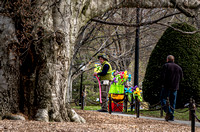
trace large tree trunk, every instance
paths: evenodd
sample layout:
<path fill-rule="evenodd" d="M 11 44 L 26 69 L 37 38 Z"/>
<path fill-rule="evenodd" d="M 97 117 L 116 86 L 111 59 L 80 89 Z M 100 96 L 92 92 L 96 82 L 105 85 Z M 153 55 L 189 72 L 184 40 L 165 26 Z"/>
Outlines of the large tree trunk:
<path fill-rule="evenodd" d="M 19 88 L 19 58 L 17 54 L 17 43 L 18 43 L 17 39 L 15 35 L 15 30 L 14 25 L 12 19 L 5 16 L 0 16 L 0 38 L 1 42 L 0 47 L 0 116 L 11 111 L 13 112 L 17 112 L 19 109 L 19 96 L 18 92 Z"/>
<path fill-rule="evenodd" d="M 118 8 L 123 6 L 130 7 L 137 7 L 137 6 L 146 8 L 165 7 L 174 7 L 168 0 L 163 1 L 157 0 L 146 0 L 138 3 L 136 0 L 127 0 L 119 6 L 114 6 L 121 2 L 121 0 L 88 0 L 84 1 L 80 0 L 59 0 L 44 2 L 45 1 L 35 0 L 37 3 L 33 6 L 37 6 L 37 10 L 41 10 L 42 13 L 40 21 L 35 23 L 32 26 L 34 33 L 31 43 L 24 41 L 18 41 L 17 38 L 21 40 L 20 34 L 16 39 L 15 30 L 19 30 L 22 34 L 25 27 L 21 27 L 24 20 L 19 21 L 20 17 L 16 19 L 13 18 L 14 22 L 8 17 L 0 15 L 0 40 L 1 38 L 0 53 L 1 60 L 0 67 L 0 114 L 3 115 L 9 112 L 11 113 L 22 112 L 26 114 L 29 118 L 33 118 L 37 120 L 48 121 L 50 120 L 55 121 L 71 121 L 84 122 L 84 120 L 73 111 L 67 103 L 70 99 L 69 95 L 72 79 L 70 82 L 70 65 L 74 48 L 79 31 L 86 23 L 89 20 L 95 16 L 101 15 L 104 12 L 112 8 Z M 19 55 L 17 50 L 18 44 L 21 45 L 22 43 L 26 43 L 30 44 L 20 53 L 24 53 Z M 196 8 L 199 4 L 200 1 L 196 0 L 196 3 L 191 3 L 195 1 L 185 3 L 184 7 Z M 26 19 L 26 17 L 21 17 L 21 19 Z M 19 60 L 19 56 L 24 59 Z M 19 3 L 25 1 L 21 0 Z M 12 0 L 13 2 L 18 0 Z M 183 1 L 185 0 L 178 0 Z"/>
<path fill-rule="evenodd" d="M 79 27 L 75 22 L 73 18 L 73 14 L 70 5 L 62 0 L 55 3 L 50 3 L 51 5 L 56 4 L 52 8 L 48 10 L 48 11 L 41 21 L 40 25 L 43 31 L 44 36 L 46 35 L 49 37 L 44 37 L 44 39 L 38 43 L 35 44 L 37 56 L 39 56 L 39 60 L 40 64 L 36 69 L 36 73 L 39 73 L 36 76 L 37 85 L 36 85 L 38 100 L 37 98 L 36 120 L 42 120 L 49 121 L 47 120 L 60 121 L 76 121 L 83 122 L 85 121 L 81 118 L 74 119 L 73 112 L 68 104 L 70 98 L 68 93 L 70 92 L 69 88 L 70 84 L 69 76 L 70 70 L 69 72 L 71 57 L 73 50 L 73 46 L 75 42 L 75 38 L 78 33 Z"/>
<path fill-rule="evenodd" d="M 2 87 L 0 95 L 2 100 L 1 115 L 8 113 L 22 112 L 28 116 L 31 119 L 46 121 L 71 121 L 84 122 L 84 120 L 73 111 L 68 104 L 69 98 L 69 87 L 71 87 L 69 72 L 71 57 L 73 50 L 73 46 L 75 43 L 75 38 L 78 33 L 79 26 L 75 17 L 74 20 L 72 15 L 76 16 L 76 11 L 73 15 L 71 6 L 79 7 L 71 3 L 67 3 L 64 1 L 55 2 L 50 2 L 46 5 L 41 6 L 44 1 L 38 1 L 37 6 L 38 10 L 45 11 L 37 25 L 34 25 L 34 41 L 30 41 L 24 46 L 29 48 L 21 48 L 22 50 L 20 55 L 13 51 L 15 47 L 19 44 L 15 35 L 15 28 L 21 33 L 27 28 L 21 26 L 23 20 L 17 17 L 18 21 L 14 23 L 11 18 L 1 16 L 1 31 L 3 32 L 1 35 L 2 40 L 1 51 L 1 71 L 1 81 L 0 86 Z M 19 34 L 18 39 L 26 43 L 25 39 L 21 39 L 23 35 Z M 19 55 L 21 58 L 21 64 L 19 68 Z"/>

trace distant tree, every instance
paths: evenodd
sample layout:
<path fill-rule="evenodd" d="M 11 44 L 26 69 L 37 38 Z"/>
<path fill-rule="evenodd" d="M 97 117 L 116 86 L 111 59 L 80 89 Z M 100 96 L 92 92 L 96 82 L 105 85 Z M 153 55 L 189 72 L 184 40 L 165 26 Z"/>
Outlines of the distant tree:
<path fill-rule="evenodd" d="M 193 97 L 196 101 L 200 101 L 199 97 L 200 95 L 200 75 L 199 77 L 200 71 L 199 67 L 200 65 L 200 34 L 196 33 L 191 35 L 187 34 L 184 34 L 171 28 L 168 28 L 164 33 L 158 42 L 151 55 L 149 61 L 146 71 L 146 72 L 143 84 L 144 99 L 150 103 L 150 104 L 154 104 L 158 102 L 160 102 L 159 101 L 161 86 L 160 81 L 161 83 L 161 78 L 160 78 L 162 66 L 166 61 L 166 57 L 171 54 L 175 56 L 175 63 L 176 63 L 182 67 L 184 78 L 180 85 L 180 89 L 178 92 L 177 107 L 181 107 L 182 106 L 186 103 L 188 103 L 190 97 Z M 171 26 L 182 31 L 191 32 L 197 29 L 185 23 L 180 23 L 182 24 L 174 24 Z"/>

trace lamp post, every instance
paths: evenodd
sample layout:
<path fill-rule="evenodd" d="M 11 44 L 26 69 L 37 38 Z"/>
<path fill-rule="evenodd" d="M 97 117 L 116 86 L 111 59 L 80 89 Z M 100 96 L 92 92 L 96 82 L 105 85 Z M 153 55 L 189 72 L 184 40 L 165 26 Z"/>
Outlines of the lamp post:
<path fill-rule="evenodd" d="M 79 106 L 81 106 L 81 109 L 84 109 L 84 91 L 86 90 L 83 90 L 82 81 L 83 83 L 83 75 L 85 67 L 85 65 L 84 67 L 82 63 L 81 65 L 79 66 L 83 68 L 80 69 L 82 73 L 81 74 L 80 88 L 80 95 Z"/>
<path fill-rule="evenodd" d="M 134 86 L 138 85 L 136 86 L 138 86 L 139 70 L 139 39 L 140 29 L 139 25 L 140 21 L 139 19 L 140 15 L 139 17 L 140 13 L 139 15 L 140 11 L 140 8 L 137 8 L 136 11 L 136 23 L 138 26 L 137 25 L 136 30 L 135 45 L 135 65 L 134 80 Z M 131 111 L 133 111 L 133 97 L 132 95 L 131 101 L 132 105 L 131 106 Z M 137 97 L 135 100 L 135 103 L 138 103 Z M 136 112 L 138 113 L 139 112 L 137 107 L 136 109 L 135 107 L 135 110 L 137 110 Z M 139 107 L 138 105 L 135 106 Z"/>
<path fill-rule="evenodd" d="M 81 106 L 82 102 L 82 91 L 83 93 L 82 87 L 83 75 L 83 73 L 81 73 L 80 88 L 80 93 L 79 106 Z"/>

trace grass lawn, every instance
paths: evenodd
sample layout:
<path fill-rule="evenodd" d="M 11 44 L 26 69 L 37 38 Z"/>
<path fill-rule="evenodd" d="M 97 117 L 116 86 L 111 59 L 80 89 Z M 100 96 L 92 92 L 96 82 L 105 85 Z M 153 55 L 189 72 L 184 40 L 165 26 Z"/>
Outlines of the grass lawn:
<path fill-rule="evenodd" d="M 184 108 L 186 109 L 176 109 L 174 115 L 176 120 L 189 120 L 189 111 L 185 112 L 183 111 L 185 111 L 189 108 Z M 141 116 L 154 117 L 160 118 L 160 111 L 154 111 L 144 110 L 140 110 L 140 114 Z M 84 110 L 97 110 L 102 108 L 99 106 L 86 106 L 85 105 Z M 82 109 L 81 108 L 80 106 L 72 106 L 72 108 L 78 109 Z M 127 114 L 135 114 L 135 112 L 134 111 L 130 112 L 132 111 L 128 111 Z M 197 117 L 199 117 L 200 119 L 200 114 L 197 110 L 196 113 Z M 163 112 L 163 116 L 162 118 L 166 117 L 165 116 L 164 110 Z M 180 112 L 184 112 L 185 113 L 180 113 Z"/>
<path fill-rule="evenodd" d="M 101 109 L 101 106 L 86 106 L 85 105 L 84 110 L 97 110 Z M 71 106 L 72 108 L 77 109 L 81 109 L 81 106 Z"/>
<path fill-rule="evenodd" d="M 178 120 L 189 120 L 189 111 L 185 112 L 184 111 L 185 111 L 189 108 L 186 108 L 181 110 L 179 109 L 175 110 L 174 115 L 175 119 Z M 154 111 L 144 110 L 140 110 L 140 114 L 141 116 L 154 117 L 160 118 L 160 117 L 160 114 L 161 116 L 160 111 Z M 134 111 L 130 112 L 132 111 L 128 111 L 127 114 L 135 114 L 135 112 Z M 200 113 L 196 112 L 197 116 L 200 117 Z M 164 110 L 163 112 L 163 117 L 161 117 L 162 118 L 166 117 L 165 116 Z M 178 113 L 180 112 L 184 112 L 185 113 Z"/>

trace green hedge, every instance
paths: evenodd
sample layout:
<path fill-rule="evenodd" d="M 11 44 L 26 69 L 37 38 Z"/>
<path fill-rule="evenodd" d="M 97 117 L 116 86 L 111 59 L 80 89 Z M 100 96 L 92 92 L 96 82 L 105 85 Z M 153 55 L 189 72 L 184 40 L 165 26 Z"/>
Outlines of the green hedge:
<path fill-rule="evenodd" d="M 200 47 L 200 35 L 199 33 L 191 34 L 193 35 L 188 34 L 184 34 L 171 28 L 168 28 L 164 33 L 158 42 L 151 54 L 148 65 L 146 71 L 145 77 L 143 83 L 143 92 L 144 100 L 150 103 L 150 104 L 154 104 L 160 101 L 160 89 L 161 91 L 160 83 L 161 69 L 163 65 L 164 63 L 165 65 L 167 55 L 174 55 L 175 59 L 175 63 L 176 63 L 182 67 L 184 76 L 184 80 L 181 82 L 180 86 L 180 90 L 178 91 L 177 106 L 177 107 L 181 107 L 186 103 L 188 103 L 190 97 L 192 97 L 197 101 L 195 102 L 200 102 Z M 195 28 L 185 23 L 180 23 L 182 24 L 173 24 L 172 26 L 183 31 L 191 32 L 196 30 Z"/>

